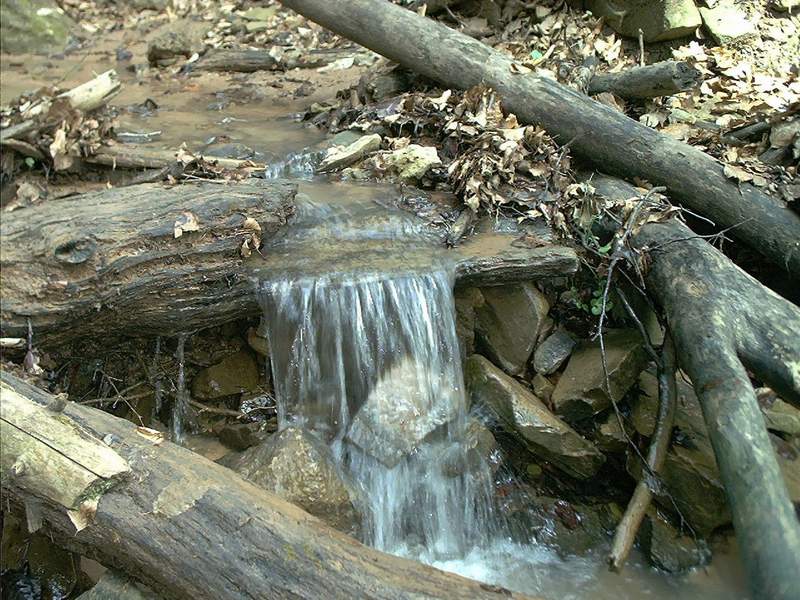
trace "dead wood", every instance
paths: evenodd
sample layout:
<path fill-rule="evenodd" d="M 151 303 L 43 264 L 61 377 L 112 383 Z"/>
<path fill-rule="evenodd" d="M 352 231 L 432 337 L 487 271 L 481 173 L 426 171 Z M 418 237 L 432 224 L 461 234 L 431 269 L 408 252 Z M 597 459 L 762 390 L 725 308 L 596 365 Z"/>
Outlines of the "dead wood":
<path fill-rule="evenodd" d="M 609 92 L 623 98 L 632 99 L 644 99 L 670 95 L 691 89 L 699 84 L 701 75 L 699 71 L 686 62 L 670 61 L 665 61 L 645 66 L 632 68 L 616 73 L 597 73 L 591 79 L 588 85 L 587 93 L 594 94 Z"/>
<path fill-rule="evenodd" d="M 266 51 L 260 50 L 230 50 L 222 49 L 208 54 L 193 67 L 196 71 L 242 72 L 249 73 L 264 70 L 274 70 L 278 68 L 278 61 Z"/>
<path fill-rule="evenodd" d="M 113 144 L 102 148 L 95 154 L 84 159 L 87 163 L 108 166 L 117 169 L 160 169 L 174 165 L 178 162 L 177 151 L 148 148 L 132 144 Z M 236 170 L 241 169 L 255 171 L 265 169 L 265 164 L 246 160 L 216 157 L 206 157 L 200 153 L 191 155 L 196 159 L 204 161 L 224 169 Z"/>
<path fill-rule="evenodd" d="M 638 176 L 654 184 L 667 186 L 673 198 L 712 220 L 721 228 L 733 228 L 729 234 L 746 243 L 788 272 L 792 278 L 800 279 L 800 217 L 753 185 L 737 182 L 726 177 L 719 162 L 702 151 L 654 130 L 549 78 L 526 72 L 516 66 L 511 58 L 470 37 L 383 0 L 353 0 L 349 2 L 329 2 L 325 0 L 282 0 L 283 4 L 327 28 L 381 54 L 405 67 L 448 86 L 465 89 L 483 83 L 497 90 L 508 109 L 524 122 L 540 124 L 562 144 L 568 144 L 576 155 L 623 176 Z"/>
<path fill-rule="evenodd" d="M 474 598 L 478 599 L 525 598 L 504 589 L 485 585 L 405 559 L 382 554 L 333 529 L 298 508 L 249 483 L 230 470 L 165 440 L 160 435 L 98 410 L 69 402 L 61 414 L 46 412 L 53 397 L 6 373 L 0 373 L 4 426 L 7 412 L 36 412 L 38 417 L 21 423 L 16 435 L 26 440 L 26 450 L 4 450 L 1 477 L 3 498 L 21 507 L 34 498 L 46 528 L 58 543 L 127 573 L 170 599 L 223 598 L 232 600 L 266 598 L 355 598 L 397 600 L 409 598 Z M 57 455 L 69 468 L 93 476 L 95 464 L 117 464 L 120 475 L 80 496 L 93 499 L 89 508 L 43 484 L 40 476 L 48 478 L 48 466 L 30 450 Z M 104 459 L 90 461 L 72 449 L 89 444 L 103 453 Z M 54 427 L 62 431 L 55 449 L 45 431 Z M 79 531 L 75 523 L 75 505 L 80 511 Z"/>
<path fill-rule="evenodd" d="M 731 509 L 737 537 L 754 598 L 789 599 L 800 589 L 800 525 L 784 483 L 749 376 L 748 369 L 790 402 L 800 403 L 800 380 L 797 367 L 800 362 L 800 309 L 762 285 L 675 218 L 665 222 L 644 224 L 631 238 L 631 247 L 647 255 L 649 267 L 645 276 L 648 293 L 663 310 L 677 349 L 679 364 L 689 376 L 699 399 Z M 604 176 L 592 178 L 592 184 L 600 195 L 617 200 L 628 199 L 637 195 L 635 188 L 620 180 Z"/>
<path fill-rule="evenodd" d="M 56 200 L 7 213 L 0 224 L 0 267 L 3 273 L 3 294 L 0 303 L 0 337 L 25 338 L 30 320 L 37 343 L 51 346 L 87 335 L 108 340 L 124 335 L 154 335 L 171 336 L 259 314 L 254 281 L 263 275 L 263 260 L 256 250 L 246 259 L 241 252 L 245 239 L 251 247 L 254 232 L 265 243 L 281 227 L 291 224 L 296 186 L 287 182 L 269 182 L 253 178 L 238 184 L 219 182 L 188 183 L 173 187 L 156 184 L 135 185 Z M 536 248 L 516 247 L 514 236 L 491 235 L 486 241 L 474 240 L 451 251 L 459 284 L 487 285 L 573 274 L 579 262 L 573 249 L 552 245 Z"/>

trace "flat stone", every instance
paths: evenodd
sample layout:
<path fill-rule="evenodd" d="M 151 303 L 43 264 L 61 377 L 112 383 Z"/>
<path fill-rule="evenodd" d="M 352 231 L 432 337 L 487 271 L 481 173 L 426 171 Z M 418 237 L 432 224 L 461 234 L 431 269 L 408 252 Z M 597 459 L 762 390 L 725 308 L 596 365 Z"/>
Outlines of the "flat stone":
<path fill-rule="evenodd" d="M 701 16 L 693 0 L 588 0 L 586 4 L 593 14 L 605 17 L 607 24 L 622 35 L 633 38 L 638 38 L 640 28 L 645 42 L 666 41 L 692 35 L 701 24 Z"/>
<path fill-rule="evenodd" d="M 260 32 L 265 31 L 269 28 L 269 23 L 265 21 L 248 21 L 245 25 L 245 31 L 248 33 L 256 33 Z"/>
<path fill-rule="evenodd" d="M 100 578 L 93 587 L 76 598 L 76 600 L 158 600 L 163 597 L 156 594 L 149 588 L 129 577 L 123 573 L 111 570 L 107 570 Z"/>
<path fill-rule="evenodd" d="M 536 374 L 531 381 L 531 387 L 535 396 L 536 396 L 548 404 L 552 398 L 552 394 L 555 388 L 554 384 L 547 378 L 541 374 Z"/>
<path fill-rule="evenodd" d="M 268 340 L 265 336 L 259 335 L 258 328 L 250 327 L 247 332 L 247 341 L 250 347 L 259 354 L 265 357 L 269 357 L 269 349 Z"/>
<path fill-rule="evenodd" d="M 482 352 L 509 374 L 517 375 L 522 373 L 533 351 L 539 332 L 549 309 L 549 304 L 546 298 L 533 284 L 524 283 L 516 285 L 500 286 L 483 288 L 484 305 L 475 309 L 478 346 Z"/>
<path fill-rule="evenodd" d="M 755 34 L 756 30 L 755 24 L 748 19 L 746 14 L 731 1 L 725 1 L 715 4 L 713 8 L 701 7 L 700 12 L 704 25 L 716 42 L 721 45 L 728 45 Z"/>
<path fill-rule="evenodd" d="M 435 147 L 429 146 L 422 146 L 415 144 L 410 144 L 404 148 L 398 149 L 383 157 L 383 161 L 384 165 L 394 172 L 400 178 L 407 181 L 417 180 L 425 176 L 430 169 L 434 167 L 442 164 Z"/>
<path fill-rule="evenodd" d="M 43 54 L 63 51 L 67 43 L 70 32 L 76 28 L 75 24 L 55 2 L 47 0 L 0 0 L 0 12 L 2 16 L 2 27 L 0 27 L 0 37 L 3 53 L 20 54 L 26 53 Z"/>
<path fill-rule="evenodd" d="M 200 371 L 194 379 L 192 385 L 192 392 L 195 399 L 208 400 L 241 393 L 254 391 L 258 388 L 261 378 L 257 364 L 251 353 L 247 351 L 240 351 L 225 358 L 221 362 Z"/>
<path fill-rule="evenodd" d="M 786 434 L 790 436 L 800 436 L 800 410 L 778 398 L 773 396 L 767 403 L 762 403 L 762 397 L 758 396 L 766 425 L 769 430 Z"/>
<path fill-rule="evenodd" d="M 552 401 L 557 414 L 570 422 L 578 421 L 600 413 L 611 405 L 611 400 L 619 402 L 635 381 L 647 362 L 647 357 L 639 332 L 635 330 L 609 330 L 604 337 L 605 350 L 611 396 L 606 391 L 606 383 L 599 340 L 582 344 L 573 354 L 553 393 Z"/>
<path fill-rule="evenodd" d="M 225 425 L 219 430 L 218 437 L 220 442 L 229 448 L 238 451 L 243 451 L 262 442 L 263 438 L 259 433 L 259 423 L 234 423 Z"/>
<path fill-rule="evenodd" d="M 290 427 L 276 433 L 263 443 L 235 456 L 227 456 L 219 461 L 256 485 L 272 492 L 323 520 L 329 525 L 351 535 L 357 535 L 360 529 L 359 498 L 355 486 L 339 468 L 329 448 L 312 434 L 297 428 Z"/>
<path fill-rule="evenodd" d="M 565 500 L 541 496 L 526 499 L 532 513 L 532 522 L 528 526 L 535 531 L 537 541 L 554 547 L 560 556 L 584 556 L 608 542 L 612 530 L 621 515 L 619 508 L 614 504 L 610 504 L 594 506 L 574 504 Z"/>
<path fill-rule="evenodd" d="M 489 466 L 494 472 L 499 466 L 499 462 L 494 458 L 499 445 L 494 436 L 488 428 L 475 418 L 469 418 L 465 430 L 464 441 L 456 444 L 453 448 L 446 450 L 441 462 L 443 473 L 449 477 L 457 477 L 465 473 L 480 473 L 483 466 Z"/>
<path fill-rule="evenodd" d="M 344 147 L 339 146 L 333 147 L 328 149 L 319 167 L 319 171 L 330 171 L 340 169 L 348 166 L 360 160 L 370 153 L 379 149 L 381 145 L 382 139 L 378 133 L 364 136 Z"/>
<path fill-rule="evenodd" d="M 681 573 L 697 567 L 708 565 L 711 558 L 711 552 L 706 543 L 700 538 L 695 542 L 694 538 L 686 534 L 681 534 L 667 519 L 651 506 L 649 507 L 638 536 L 640 543 L 653 566 L 671 573 Z"/>
<path fill-rule="evenodd" d="M 528 390 L 480 355 L 473 355 L 466 361 L 465 380 L 472 403 L 490 408 L 509 431 L 513 431 L 531 453 L 548 460 L 564 472 L 576 478 L 584 479 L 594 476 L 606 458 L 592 444 L 550 412 L 541 401 Z"/>
<path fill-rule="evenodd" d="M 616 413 L 612 409 L 605 418 L 597 427 L 595 438 L 598 448 L 604 452 L 613 453 L 619 453 L 624 452 L 628 445 L 625 433 L 619 423 Z"/>
<path fill-rule="evenodd" d="M 249 21 L 269 21 L 277 12 L 277 6 L 273 6 L 271 7 L 258 7 L 250 8 L 241 15 L 242 18 Z"/>
<path fill-rule="evenodd" d="M 569 357 L 576 343 L 572 336 L 563 329 L 558 329 L 545 339 L 537 348 L 534 354 L 533 364 L 534 370 L 538 373 L 545 375 L 551 374 L 558 370 Z"/>
<path fill-rule="evenodd" d="M 150 64 L 155 65 L 162 61 L 170 60 L 181 57 L 187 58 L 196 53 L 201 53 L 205 47 L 204 41 L 206 33 L 210 30 L 211 26 L 207 22 L 183 19 L 163 26 L 154 32 L 148 41 L 147 57 Z"/>
<path fill-rule="evenodd" d="M 355 415 L 347 435 L 348 440 L 387 466 L 394 467 L 407 455 L 415 450 L 426 436 L 455 417 L 459 406 L 461 392 L 453 381 L 449 381 L 441 374 L 432 372 L 427 365 L 418 364 L 409 359 L 399 362 L 386 372 L 370 391 L 367 399 Z"/>

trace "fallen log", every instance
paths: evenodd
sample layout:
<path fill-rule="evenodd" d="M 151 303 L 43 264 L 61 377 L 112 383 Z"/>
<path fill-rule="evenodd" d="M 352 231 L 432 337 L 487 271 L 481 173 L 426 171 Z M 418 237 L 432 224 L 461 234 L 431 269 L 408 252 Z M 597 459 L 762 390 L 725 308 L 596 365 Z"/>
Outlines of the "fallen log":
<path fill-rule="evenodd" d="M 249 73 L 264 70 L 276 70 L 279 64 L 277 60 L 265 50 L 227 50 L 223 49 L 208 54 L 193 67 L 197 71 L 228 72 L 240 72 Z"/>
<path fill-rule="evenodd" d="M 489 600 L 524 596 L 376 551 L 335 530 L 295 506 L 243 480 L 237 474 L 190 451 L 164 440 L 158 434 L 103 412 L 69 402 L 60 414 L 41 407 L 51 404 L 53 397 L 2 371 L 0 378 L 3 423 L 12 412 L 36 412 L 38 417 L 17 426 L 16 436 L 26 440 L 27 453 L 4 449 L 1 476 L 3 500 L 22 507 L 34 501 L 48 531 L 58 543 L 138 579 L 168 599 L 223 598 L 231 600 L 265 598 L 355 598 L 397 600 L 409 598 L 472 598 Z M 123 475 L 103 486 L 91 487 L 92 510 L 84 510 L 76 528 L 72 499 L 43 484 L 40 475 L 52 479 L 59 473 L 29 450 L 53 454 L 55 445 L 66 468 L 74 470 L 91 463 L 72 448 L 91 443 L 120 466 Z M 43 433 L 51 427 L 74 432 L 54 440 Z"/>
<path fill-rule="evenodd" d="M 648 254 L 649 268 L 645 276 L 648 292 L 664 312 L 677 349 L 678 361 L 691 379 L 701 405 L 732 513 L 738 543 L 754 597 L 774 600 L 795 598 L 800 585 L 800 524 L 787 491 L 746 368 L 775 389 L 785 399 L 800 405 L 800 378 L 797 367 L 800 362 L 800 309 L 756 281 L 678 220 L 673 219 L 665 222 L 644 224 L 631 238 L 633 249 Z M 638 196 L 634 187 L 620 180 L 602 176 L 591 179 L 597 193 L 609 199 L 622 200 Z M 615 225 L 606 223 L 606 235 L 613 232 Z"/>
<path fill-rule="evenodd" d="M 598 73 L 593 76 L 588 84 L 587 93 L 594 94 L 609 92 L 621 97 L 629 99 L 645 99 L 674 94 L 691 89 L 698 85 L 701 75 L 699 71 L 686 62 L 670 61 L 665 61 L 645 66 L 635 67 L 616 73 Z"/>
<path fill-rule="evenodd" d="M 117 144 L 103 146 L 96 154 L 83 158 L 86 163 L 108 166 L 117 169 L 159 169 L 178 163 L 177 150 L 163 150 L 144 147 L 133 144 Z M 266 164 L 245 160 L 217 157 L 203 156 L 201 152 L 193 155 L 197 160 L 204 160 L 209 163 L 225 169 L 245 169 L 255 171 L 263 170 Z"/>
<path fill-rule="evenodd" d="M 61 199 L 7 213 L 0 224 L 0 265 L 3 275 L 3 293 L 0 302 L 0 338 L 26 338 L 30 321 L 37 344 L 57 345 L 68 340 L 93 335 L 107 338 L 125 335 L 175 335 L 260 314 L 254 281 L 263 275 L 263 259 L 252 246 L 254 232 L 263 243 L 289 222 L 295 208 L 296 185 L 286 182 L 269 182 L 253 178 L 236 185 L 219 182 L 188 183 L 170 188 L 159 184 L 134 185 Z M 571 274 L 577 270 L 578 258 L 572 249 L 556 246 L 535 248 L 515 247 L 515 237 L 493 234 L 451 250 L 458 282 L 474 285 L 489 285 Z M 253 255 L 246 259 L 242 248 L 246 239 Z"/>
<path fill-rule="evenodd" d="M 282 4 L 327 28 L 429 78 L 448 86 L 465 89 L 483 83 L 493 88 L 500 94 L 505 106 L 523 122 L 540 124 L 561 143 L 570 145 L 570 150 L 580 157 L 622 176 L 636 176 L 668 187 L 673 198 L 712 220 L 721 228 L 732 228 L 729 233 L 786 270 L 793 279 L 800 279 L 800 217 L 753 185 L 728 179 L 718 161 L 701 151 L 641 124 L 610 108 L 548 78 L 525 72 L 509 57 L 474 39 L 384 0 L 352 0 L 348 2 L 329 2 L 325 0 L 282 0 Z"/>

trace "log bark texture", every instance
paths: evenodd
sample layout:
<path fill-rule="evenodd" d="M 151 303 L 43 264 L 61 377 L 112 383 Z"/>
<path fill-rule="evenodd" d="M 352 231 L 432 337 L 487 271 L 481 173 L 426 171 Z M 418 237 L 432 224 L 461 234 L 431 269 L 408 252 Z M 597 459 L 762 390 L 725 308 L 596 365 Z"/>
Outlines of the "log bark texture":
<path fill-rule="evenodd" d="M 747 370 L 752 371 L 787 400 L 800 406 L 800 309 L 759 283 L 682 223 L 674 219 L 666 222 L 644 224 L 631 240 L 635 249 L 648 253 L 651 265 L 645 278 L 648 292 L 663 309 L 676 346 L 679 362 L 690 377 L 699 400 L 730 505 L 739 546 L 745 564 L 753 597 L 774 600 L 795 599 L 800 585 L 800 523 L 785 486 Z M 613 199 L 625 199 L 637 196 L 633 187 L 615 178 L 595 177 L 591 183 L 600 194 Z"/>
<path fill-rule="evenodd" d="M 297 189 L 294 184 L 250 179 L 247 183 L 229 184 L 220 182 L 184 184 L 170 188 L 159 184 L 136 185 L 57 200 L 7 213 L 0 224 L 0 240 L 3 293 L 0 303 L 0 337 L 25 338 L 30 318 L 36 343 L 51 346 L 79 337 L 93 335 L 102 338 L 124 335 L 176 335 L 261 313 L 254 284 L 266 267 L 257 251 L 245 259 L 239 253 L 245 240 L 252 240 L 253 230 L 246 225 L 247 218 L 259 223 L 261 242 L 267 241 L 280 227 L 291 227 Z M 579 264 L 575 251 L 557 245 L 538 248 L 515 247 L 515 236 L 489 235 L 485 241 L 475 240 L 451 250 L 458 282 L 473 285 L 492 285 L 575 273 Z M 175 237 L 177 226 L 181 229 L 181 237 Z"/>
<path fill-rule="evenodd" d="M 148 148 L 136 145 L 115 144 L 103 147 L 95 154 L 84 158 L 85 162 L 118 168 L 127 169 L 161 168 L 177 164 L 177 151 Z M 217 166 L 227 169 L 233 169 L 248 168 L 254 170 L 264 170 L 265 164 L 246 160 L 218 157 L 204 156 L 198 152 L 195 156 Z"/>
<path fill-rule="evenodd" d="M 609 92 L 621 97 L 631 99 L 645 99 L 674 94 L 694 87 L 700 82 L 700 72 L 686 62 L 672 61 L 665 61 L 645 66 L 635 67 L 616 73 L 598 73 L 593 76 L 588 85 L 587 93 L 594 94 Z"/>
<path fill-rule="evenodd" d="M 726 177 L 719 162 L 703 152 L 639 123 L 612 109 L 550 79 L 515 69 L 511 58 L 474 39 L 384 0 L 352 0 L 348 2 L 330 2 L 326 0 L 281 0 L 283 4 L 327 28 L 381 54 L 405 67 L 448 86 L 465 89 L 482 83 L 491 86 L 499 93 L 506 107 L 524 122 L 540 124 L 562 144 L 568 144 L 575 154 L 621 176 L 637 176 L 668 187 L 673 198 L 713 220 L 720 228 L 733 228 L 728 234 L 746 243 L 788 272 L 793 279 L 800 279 L 800 217 L 753 185 L 740 184 Z"/>
<path fill-rule="evenodd" d="M 62 502 L 22 473 L 11 477 L 3 461 L 2 492 L 19 506 L 34 498 L 38 503 L 46 525 L 58 542 L 135 577 L 168 599 L 238 599 L 321 598 L 404 600 L 410 598 L 468 598 L 491 600 L 524 596 L 447 573 L 422 564 L 380 553 L 333 529 L 302 510 L 249 483 L 230 470 L 181 447 L 160 439 L 123 420 L 94 409 L 68 402 L 63 413 L 42 417 L 74 429 L 81 440 L 90 437 L 131 467 L 128 476 L 99 495 L 96 511 L 84 528 L 77 532 Z M 52 397 L 7 373 L 0 373 L 4 404 L 9 393 L 21 399 L 14 402 L 35 411 L 52 402 Z M 41 419 L 31 422 L 27 431 L 33 439 L 46 424 Z"/>
<path fill-rule="evenodd" d="M 242 72 L 249 73 L 264 70 L 274 70 L 278 68 L 278 61 L 267 52 L 262 50 L 218 50 L 205 56 L 193 69 L 200 71 Z"/>

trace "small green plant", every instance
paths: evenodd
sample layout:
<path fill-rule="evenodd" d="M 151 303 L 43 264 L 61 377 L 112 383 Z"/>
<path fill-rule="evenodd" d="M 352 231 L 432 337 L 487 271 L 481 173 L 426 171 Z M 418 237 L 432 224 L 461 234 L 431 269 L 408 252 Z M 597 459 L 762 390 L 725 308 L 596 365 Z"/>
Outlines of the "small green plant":
<path fill-rule="evenodd" d="M 574 287 L 570 292 L 573 292 L 574 302 L 577 308 L 589 314 L 597 316 L 601 314 L 603 307 L 603 295 L 605 287 L 605 281 L 601 279 L 597 281 L 596 287 L 592 292 L 592 296 L 588 303 L 583 301 L 580 295 Z M 606 304 L 606 311 L 610 311 L 614 305 L 610 294 Z"/>

